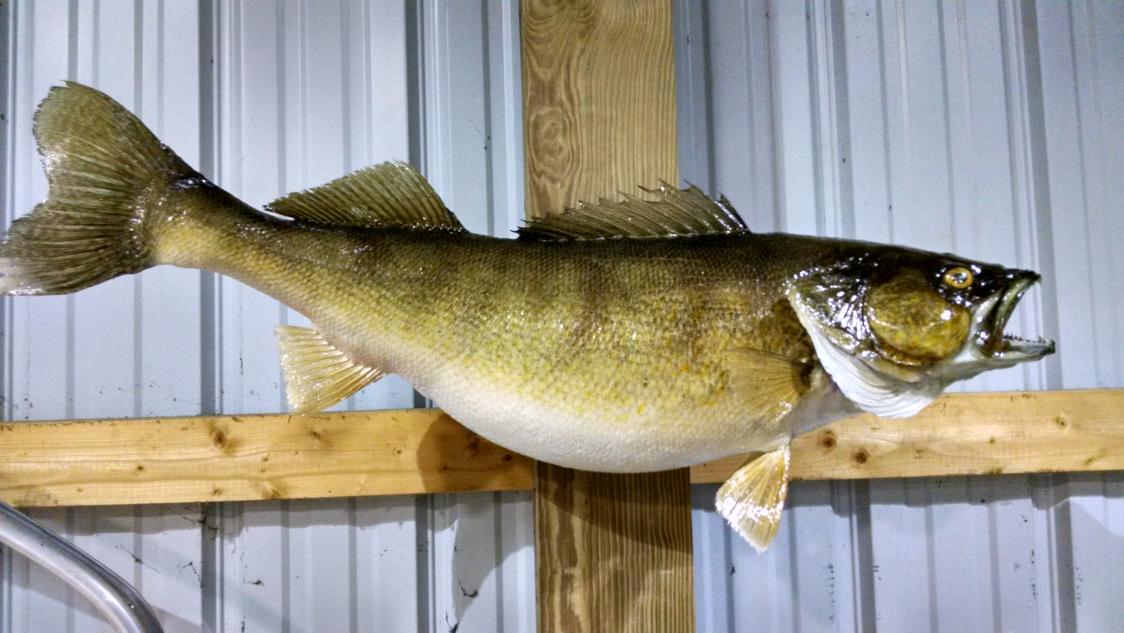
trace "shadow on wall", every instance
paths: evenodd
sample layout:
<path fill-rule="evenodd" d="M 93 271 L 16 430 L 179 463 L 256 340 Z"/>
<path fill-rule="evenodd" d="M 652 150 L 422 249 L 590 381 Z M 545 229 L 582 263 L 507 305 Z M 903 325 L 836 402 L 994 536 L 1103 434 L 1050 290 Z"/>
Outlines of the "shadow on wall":
<path fill-rule="evenodd" d="M 527 503 L 528 493 L 473 492 L 470 486 L 505 487 L 533 472 L 533 465 L 526 458 L 485 440 L 459 424 L 435 424 L 431 425 L 419 443 L 417 467 L 426 490 L 463 490 L 456 494 L 440 494 L 429 497 L 430 508 L 436 513 L 452 513 L 453 519 L 448 529 L 453 530 L 451 568 L 434 570 L 435 586 L 447 578 L 446 594 L 452 598 L 454 614 L 430 614 L 437 618 L 443 617 L 448 621 L 432 623 L 457 628 L 477 599 L 483 600 L 481 607 L 486 611 L 492 608 L 503 610 L 503 602 L 513 598 L 503 595 L 501 569 L 508 558 L 524 549 L 533 547 L 533 532 L 527 528 L 506 536 L 501 533 L 505 522 L 499 515 L 519 513 L 513 506 Z M 519 582 L 533 584 L 533 566 Z M 438 539 L 438 526 L 430 525 L 431 538 Z M 483 479 L 481 473 L 493 473 L 495 478 Z M 484 586 L 490 589 L 482 595 Z"/>

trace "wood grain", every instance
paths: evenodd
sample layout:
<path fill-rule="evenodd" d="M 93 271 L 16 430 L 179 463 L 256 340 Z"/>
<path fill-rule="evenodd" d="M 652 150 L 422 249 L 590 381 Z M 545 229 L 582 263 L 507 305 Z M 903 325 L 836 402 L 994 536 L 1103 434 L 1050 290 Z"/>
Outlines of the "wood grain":
<path fill-rule="evenodd" d="M 579 202 L 617 196 L 620 191 L 638 193 L 637 186 L 676 181 L 677 165 L 674 68 L 670 0 L 523 0 L 521 18 L 527 212 L 532 217 L 558 212 Z M 539 463 L 536 473 L 535 504 L 538 630 L 542 632 L 635 631 L 694 631 L 689 475 L 688 470 L 642 475 L 593 474 Z"/>
<path fill-rule="evenodd" d="M 439 410 L 405 410 L 362 413 L 334 413 L 304 416 L 279 415 L 0 424 L 0 498 L 16 506 L 90 505 L 259 500 L 462 491 L 530 489 L 533 476 L 532 462 L 477 437 Z"/>
<path fill-rule="evenodd" d="M 0 425 L 0 499 L 18 506 L 108 505 L 307 498 L 532 489 L 535 469 L 532 461 L 482 440 L 438 410 L 402 410 L 298 416 L 280 415 L 9 423 Z M 894 420 L 857 415 L 795 439 L 791 470 L 797 479 L 841 479 L 1124 470 L 1124 389 L 946 395 L 914 418 Z M 722 482 L 746 459 L 743 455 L 690 468 L 692 483 Z"/>
<path fill-rule="evenodd" d="M 693 631 L 693 594 L 684 595 L 682 575 L 691 581 L 692 547 L 689 502 L 685 510 L 683 501 L 690 498 L 689 482 L 684 470 L 651 474 L 627 475 L 582 472 L 538 463 L 535 508 L 538 621 L 539 631 Z"/>
<path fill-rule="evenodd" d="M 579 202 L 617 196 L 620 191 L 639 193 L 638 186 L 656 185 L 660 179 L 674 183 L 677 179 L 676 113 L 670 0 L 527 0 L 521 4 L 522 64 L 527 214 L 532 217 L 558 212 Z"/>
<path fill-rule="evenodd" d="M 799 437 L 793 442 L 791 470 L 794 479 L 849 479 L 1115 470 L 1124 469 L 1124 389 L 964 394 L 944 396 L 914 418 L 888 419 L 862 415 L 842 420 Z M 722 482 L 744 462 L 745 455 L 692 467 L 692 483 Z"/>

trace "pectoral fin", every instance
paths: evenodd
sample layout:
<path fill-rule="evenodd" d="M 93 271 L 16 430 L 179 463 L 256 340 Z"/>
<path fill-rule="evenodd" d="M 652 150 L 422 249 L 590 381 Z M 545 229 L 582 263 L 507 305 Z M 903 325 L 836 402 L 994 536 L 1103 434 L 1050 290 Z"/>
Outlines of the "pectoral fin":
<path fill-rule="evenodd" d="M 346 354 L 331 344 L 318 332 L 308 328 L 281 325 L 277 330 L 282 366 L 287 386 L 287 396 L 294 413 L 309 413 L 321 410 L 349 396 L 382 377 L 383 373 L 380 369 L 355 362 Z"/>
<path fill-rule="evenodd" d="M 736 531 L 752 545 L 758 552 L 762 552 L 770 543 L 777 531 L 788 490 L 790 453 L 790 447 L 786 446 L 750 459 L 725 482 L 716 495 L 716 506 L 718 511 Z"/>
<path fill-rule="evenodd" d="M 746 400 L 746 409 L 758 415 L 758 421 L 774 422 L 791 411 L 800 397 L 808 388 L 808 367 L 806 363 L 780 355 L 757 350 L 739 350 L 730 358 L 732 388 Z"/>

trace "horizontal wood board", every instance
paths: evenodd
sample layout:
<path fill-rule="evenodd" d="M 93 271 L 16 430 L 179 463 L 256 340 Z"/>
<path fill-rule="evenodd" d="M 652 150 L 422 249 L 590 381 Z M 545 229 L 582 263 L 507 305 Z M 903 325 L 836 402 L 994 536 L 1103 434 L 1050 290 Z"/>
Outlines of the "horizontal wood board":
<path fill-rule="evenodd" d="M 193 417 L 12 423 L 0 425 L 0 499 L 21 507 L 138 504 L 339 497 L 475 491 L 531 490 L 534 462 L 476 436 L 437 409 L 329 413 L 309 416 L 273 415 Z M 914 418 L 893 420 L 864 415 L 846 419 L 799 437 L 794 442 L 792 473 L 797 480 L 848 479 L 1119 470 L 1124 469 L 1124 389 L 965 394 L 947 395 Z M 746 457 L 740 456 L 692 467 L 692 483 L 722 482 Z"/>
<path fill-rule="evenodd" d="M 0 424 L 0 499 L 17 506 L 80 506 L 424 494 L 439 492 L 532 489 L 535 462 L 480 438 L 436 408 L 302 416 L 278 415 L 179 417 Z M 792 475 L 796 479 L 870 479 L 1012 473 L 1124 470 L 1124 388 L 947 395 L 916 417 L 899 420 L 858 415 L 798 437 L 792 448 Z M 691 483 L 721 482 L 745 460 L 744 454 L 691 467 Z"/>

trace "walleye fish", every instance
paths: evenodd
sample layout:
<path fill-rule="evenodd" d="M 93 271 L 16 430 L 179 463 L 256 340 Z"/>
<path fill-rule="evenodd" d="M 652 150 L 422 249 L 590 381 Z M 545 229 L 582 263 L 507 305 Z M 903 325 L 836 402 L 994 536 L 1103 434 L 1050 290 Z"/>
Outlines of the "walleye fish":
<path fill-rule="evenodd" d="M 278 335 L 288 398 L 295 412 L 314 412 L 337 402 L 388 373 L 398 373 L 463 424 L 485 438 L 538 460 L 591 471 L 633 472 L 672 469 L 745 452 L 764 453 L 738 470 L 718 492 L 717 509 L 755 548 L 764 548 L 776 532 L 787 489 L 790 439 L 794 436 L 860 410 L 891 417 L 915 415 L 954 381 L 1053 353 L 1053 343 L 1003 334 L 1015 305 L 1039 275 L 944 254 L 855 241 L 751 232 L 726 200 L 713 201 L 696 188 L 659 187 L 648 192 L 652 200 L 603 201 L 527 222 L 514 240 L 469 234 L 416 170 L 403 163 L 382 164 L 277 200 L 258 212 L 207 180 L 162 144 L 139 120 L 106 95 L 79 84 L 53 88 L 36 115 L 35 132 L 49 182 L 49 198 L 15 223 L 0 248 L 0 290 L 12 295 L 65 294 L 161 264 L 214 271 L 240 280 L 304 313 L 314 327 L 279 327 Z"/>

